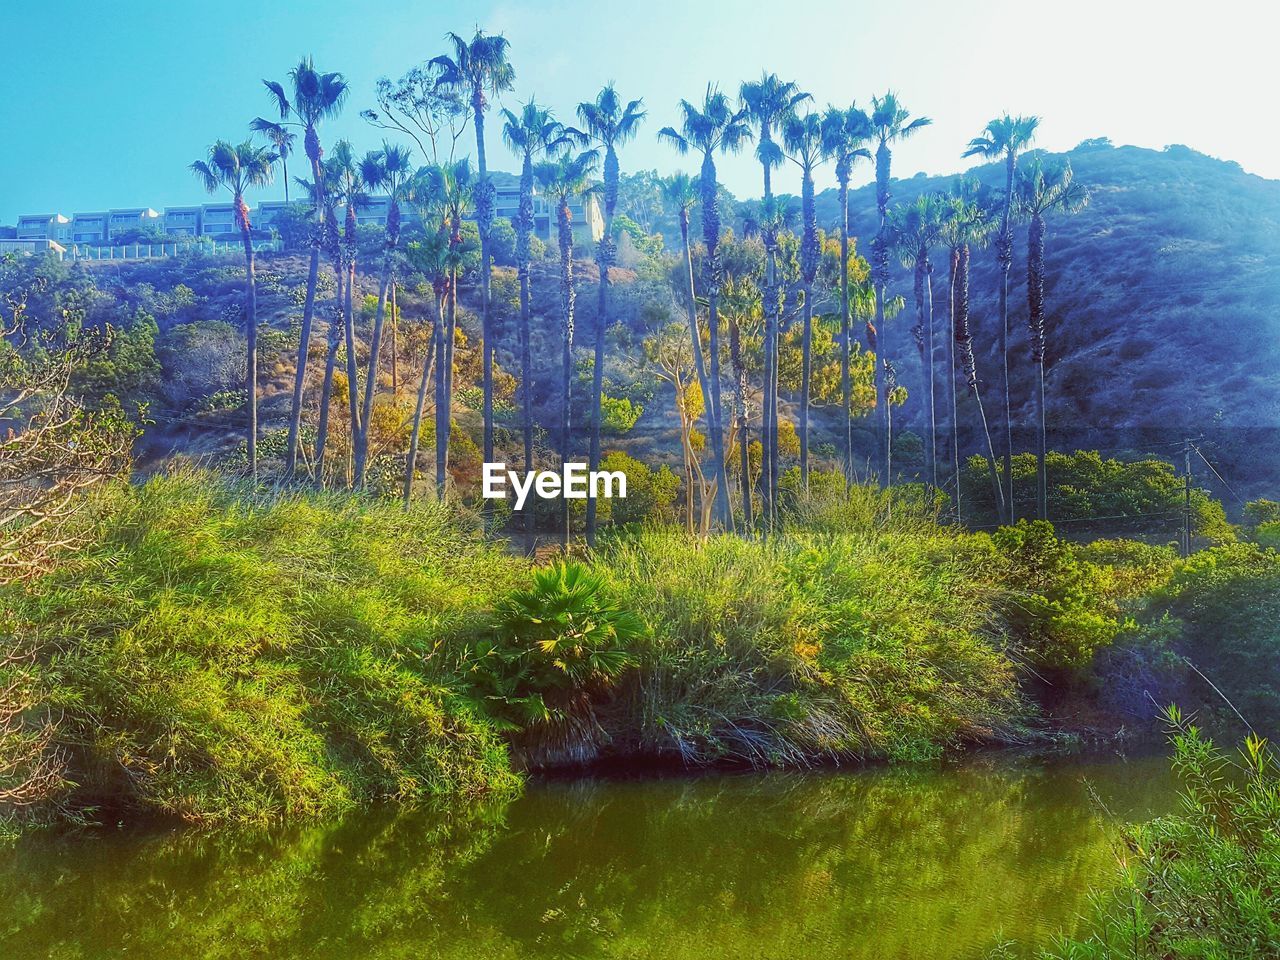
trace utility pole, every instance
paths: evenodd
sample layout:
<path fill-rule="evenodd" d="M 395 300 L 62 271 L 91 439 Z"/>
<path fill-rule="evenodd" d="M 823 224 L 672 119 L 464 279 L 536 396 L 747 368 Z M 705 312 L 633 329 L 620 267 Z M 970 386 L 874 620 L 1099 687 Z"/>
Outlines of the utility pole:
<path fill-rule="evenodd" d="M 1190 555 L 1192 547 L 1192 532 L 1191 485 L 1191 463 L 1192 441 L 1187 439 L 1184 446 L 1184 499 L 1182 545 L 1181 555 L 1184 559 Z"/>

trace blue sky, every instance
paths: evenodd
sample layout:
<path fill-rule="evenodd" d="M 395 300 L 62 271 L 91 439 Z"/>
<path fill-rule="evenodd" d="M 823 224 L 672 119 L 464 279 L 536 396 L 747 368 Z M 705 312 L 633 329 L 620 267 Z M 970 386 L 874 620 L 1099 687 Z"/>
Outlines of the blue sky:
<path fill-rule="evenodd" d="M 243 138 L 249 119 L 270 109 L 260 79 L 279 78 L 306 52 L 324 69 L 344 72 L 354 88 L 345 116 L 322 130 L 325 144 L 345 135 L 363 152 L 382 139 L 357 114 L 371 104 L 373 84 L 444 50 L 443 35 L 450 29 L 469 35 L 476 25 L 507 35 L 518 77 L 510 107 L 532 94 L 568 119 L 574 105 L 613 79 L 624 98 L 643 97 L 651 119 L 623 155 L 624 169 L 692 167 L 653 137 L 659 127 L 675 121 L 678 98 L 698 98 L 709 80 L 730 91 L 765 68 L 797 81 L 821 104 L 860 102 L 891 87 L 913 113 L 931 116 L 936 123 L 895 152 L 895 175 L 954 172 L 969 164 L 959 154 L 988 118 L 1004 111 L 1042 116 L 1040 146 L 1062 150 L 1091 135 L 1156 148 L 1175 141 L 1240 163 L 1252 173 L 1280 178 L 1280 146 L 1273 122 L 1274 54 L 1266 45 L 1276 25 L 1263 4 L 1229 0 L 1206 4 L 1084 0 L 1068 6 L 1006 1 L 923 0 L 910 4 L 848 0 L 809 0 L 757 9 L 754 3 L 664 0 L 628 3 L 552 0 L 466 4 L 397 0 L 366 4 L 325 0 L 191 4 L 141 0 L 112 4 L 64 0 L 54 3 L 5 3 L 0 22 L 5 43 L 0 162 L 0 224 L 23 213 L 198 202 L 202 195 L 186 167 L 215 138 Z M 740 196 L 759 195 L 759 173 L 748 153 L 721 163 L 722 179 Z M 494 135 L 494 168 L 514 167 Z"/>

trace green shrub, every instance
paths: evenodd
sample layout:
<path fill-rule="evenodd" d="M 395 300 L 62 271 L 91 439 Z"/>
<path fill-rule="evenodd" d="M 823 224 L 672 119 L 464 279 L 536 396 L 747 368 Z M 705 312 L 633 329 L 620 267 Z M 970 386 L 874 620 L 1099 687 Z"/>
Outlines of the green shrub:
<path fill-rule="evenodd" d="M 34 638 L 40 654 L 45 701 L 58 719 L 54 743 L 71 758 L 72 803 L 153 809 L 195 821 L 256 821 L 325 813 L 367 799 L 503 789 L 513 784 L 503 743 L 446 688 L 461 640 L 482 627 L 493 604 L 514 583 L 521 564 L 480 541 L 463 519 L 432 503 L 409 510 L 356 497 L 308 493 L 254 494 L 194 474 L 155 478 L 102 504 L 95 541 L 25 593 L 9 590 L 18 636 Z"/>
<path fill-rule="evenodd" d="M 1280 819 L 1280 769 L 1273 751 L 1259 738 L 1249 737 L 1234 761 L 1217 749 L 1173 708 L 1166 715 L 1174 725 L 1174 768 L 1183 784 L 1182 811 L 1133 829 L 1124 841 L 1122 882 L 1118 890 L 1099 899 L 1090 934 L 1079 940 L 1063 940 L 1042 955 L 1045 960 L 1145 960 L 1149 958 L 1235 960 L 1261 960 L 1280 956 Z"/>

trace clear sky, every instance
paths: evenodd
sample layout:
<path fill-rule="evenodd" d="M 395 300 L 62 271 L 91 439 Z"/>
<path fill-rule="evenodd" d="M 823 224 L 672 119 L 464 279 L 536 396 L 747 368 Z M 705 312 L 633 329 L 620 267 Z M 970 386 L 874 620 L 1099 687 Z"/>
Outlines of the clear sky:
<path fill-rule="evenodd" d="M 507 0 L 500 2 L 281 0 L 200 4 L 153 1 L 38 3 L 1 0 L 0 35 L 5 37 L 0 103 L 0 223 L 12 223 L 19 213 L 87 210 L 146 204 L 156 207 L 201 201 L 202 195 L 186 167 L 215 138 L 243 138 L 251 117 L 270 112 L 261 78 L 283 79 L 302 54 L 311 53 L 321 69 L 343 71 L 353 88 L 345 116 L 322 130 L 325 144 L 345 135 L 363 152 L 382 139 L 357 114 L 372 103 L 373 83 L 443 51 L 446 30 L 470 35 L 476 25 L 509 37 L 518 86 L 505 102 L 512 106 L 533 94 L 568 120 L 575 104 L 612 79 L 624 98 L 643 97 L 650 119 L 623 155 L 623 169 L 693 167 L 654 138 L 658 127 L 676 121 L 676 101 L 699 98 L 708 80 L 735 94 L 739 83 L 767 69 L 799 82 L 821 104 L 867 103 L 871 95 L 892 88 L 913 114 L 931 116 L 935 124 L 895 151 L 894 174 L 954 172 L 969 164 L 959 154 L 988 119 L 1004 111 L 1042 116 L 1039 146 L 1063 150 L 1093 135 L 1150 147 L 1182 142 L 1267 177 L 1280 178 L 1280 141 L 1275 122 L 1277 28 L 1280 18 L 1272 3 L 1227 0 L 1205 3 L 1082 0 L 1066 5 L 1023 0 L 918 0 L 914 3 L 819 0 L 773 4 L 690 0 L 614 3 L 597 0 Z M 759 170 L 748 154 L 722 162 L 722 179 L 739 196 L 759 195 Z M 494 132 L 490 140 L 494 168 L 515 168 Z M 833 179 L 828 167 L 818 188 Z"/>

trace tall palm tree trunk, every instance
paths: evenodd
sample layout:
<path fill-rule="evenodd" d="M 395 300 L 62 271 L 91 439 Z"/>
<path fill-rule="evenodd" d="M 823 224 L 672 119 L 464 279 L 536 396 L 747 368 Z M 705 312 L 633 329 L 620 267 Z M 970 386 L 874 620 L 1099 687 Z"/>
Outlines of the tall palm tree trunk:
<path fill-rule="evenodd" d="M 255 259 L 250 228 L 246 220 L 242 224 L 242 238 L 246 262 L 246 297 L 245 314 L 247 357 L 246 383 L 248 412 L 248 430 L 247 447 L 250 476 L 257 481 L 257 436 L 258 432 L 257 397 L 257 333 Z M 244 208 L 243 198 L 237 197 L 238 206 Z"/>
<path fill-rule="evenodd" d="M 290 417 L 286 444 L 287 448 L 285 473 L 287 478 L 292 478 L 296 472 L 300 438 L 302 402 L 314 315 L 315 298 L 320 258 L 320 248 L 318 237 L 312 244 L 309 263 L 308 275 L 290 411 Z"/>
<path fill-rule="evenodd" d="M 966 375 L 967 383 L 977 405 L 982 430 L 987 449 L 987 464 L 998 518 L 1002 520 L 1007 515 L 1004 491 L 997 472 L 995 449 L 980 392 L 972 341 L 968 322 L 970 249 L 965 243 L 960 247 L 957 272 L 956 315 L 954 335 L 956 348 Z"/>
<path fill-rule="evenodd" d="M 763 462 L 762 466 L 764 497 L 766 504 L 766 528 L 774 526 L 778 523 L 779 459 L 778 438 L 778 346 L 783 306 L 778 271 L 776 235 L 772 223 L 765 232 L 766 248 L 766 280 L 763 305 L 765 313 L 765 401 L 762 419 Z M 772 216 L 771 203 L 773 196 L 769 162 L 763 162 L 763 197 L 767 212 Z M 771 129 L 767 124 L 762 124 L 761 135 L 762 142 L 772 142 Z"/>
<path fill-rule="evenodd" d="M 1000 232 L 995 244 L 1001 273 L 999 292 L 999 311 L 1000 315 L 999 342 L 1002 364 L 1001 388 L 1002 392 L 1005 442 L 1003 453 L 1004 482 L 1007 488 L 1007 521 L 1012 524 L 1016 518 L 1012 466 L 1012 425 L 1008 346 L 1009 341 L 1008 288 L 1013 246 L 1011 217 L 1012 213 L 1012 196 L 1015 166 L 1014 156 L 1011 151 L 1007 157 L 1007 177 L 1005 201 Z"/>
<path fill-rule="evenodd" d="M 954 333 L 946 337 L 947 349 L 947 382 L 949 386 L 952 466 L 952 484 L 954 489 L 955 519 L 958 524 L 963 522 L 962 507 L 961 472 L 961 455 L 959 442 L 957 380 L 957 374 Z M 959 260 L 959 249 L 954 246 L 950 249 L 948 285 L 949 330 L 954 332 L 956 320 L 956 283 Z"/>
<path fill-rule="evenodd" d="M 483 425 L 483 460 L 492 463 L 494 450 L 493 394 L 493 370 L 494 348 L 490 303 L 491 291 L 491 232 L 494 215 L 494 189 L 488 175 L 484 131 L 484 100 L 482 88 L 477 84 L 473 90 L 472 100 L 476 138 L 478 179 L 475 204 L 480 238 L 480 275 L 482 347 Z M 487 517 L 492 513 L 492 501 L 484 500 L 484 510 Z"/>
<path fill-rule="evenodd" d="M 754 518 L 752 501 L 749 442 L 749 428 L 747 412 L 747 379 L 745 365 L 742 355 L 739 325 L 735 319 L 730 321 L 730 351 L 735 383 L 735 416 L 737 425 L 745 535 L 750 536 L 754 526 Z"/>
<path fill-rule="evenodd" d="M 701 178 L 704 242 L 706 249 L 704 276 L 708 305 L 709 363 L 710 395 L 706 398 L 716 481 L 716 505 L 724 531 L 733 531 L 733 517 L 730 505 L 724 452 L 723 411 L 720 382 L 718 315 L 719 290 L 718 248 L 720 223 L 718 209 L 716 170 L 710 152 L 704 155 Z"/>
<path fill-rule="evenodd" d="M 601 455 L 602 402 L 604 356 L 610 285 L 609 270 L 615 258 L 612 237 L 613 211 L 607 202 L 604 220 L 604 234 L 598 245 L 597 260 L 599 275 L 597 320 L 595 332 L 592 389 L 592 412 L 589 463 L 591 472 L 599 470 Z M 597 506 L 594 485 L 590 485 L 588 493 L 586 524 L 586 534 L 588 546 L 595 547 Z"/>
<path fill-rule="evenodd" d="M 314 313 L 320 254 L 325 227 L 325 205 L 323 196 L 316 196 L 317 224 L 312 228 L 311 253 L 291 405 L 287 444 L 286 476 L 291 478 L 296 471 L 302 408 L 302 400 Z M 314 127 L 308 126 L 304 139 L 306 153 L 311 165 L 313 181 L 318 192 L 323 191 L 323 170 L 320 160 L 320 145 Z M 285 171 L 286 202 L 288 199 L 288 178 Z"/>
<path fill-rule="evenodd" d="M 804 288 L 803 324 L 802 335 L 802 365 L 800 411 L 800 464 L 802 489 L 807 495 L 809 487 L 809 420 L 811 365 L 812 319 L 812 282 L 806 282 Z"/>
<path fill-rule="evenodd" d="M 889 176 L 891 165 L 891 152 L 882 140 L 876 151 L 876 194 L 879 223 L 878 231 L 872 246 L 872 267 L 876 299 L 874 324 L 868 329 L 868 346 L 875 354 L 874 379 L 881 431 L 881 462 L 883 467 L 882 485 L 889 491 L 892 487 L 892 427 L 887 382 L 888 352 L 886 348 L 885 305 L 889 275 L 889 245 L 886 233 L 886 220 L 889 198 Z"/>
<path fill-rule="evenodd" d="M 398 320 L 397 293 L 397 283 L 393 280 L 391 285 L 390 300 L 390 313 L 391 323 L 390 332 L 392 395 L 398 398 L 400 387 L 398 373 L 398 353 L 397 342 Z"/>
<path fill-rule="evenodd" d="M 1031 221 L 1028 234 L 1027 288 L 1028 292 L 1028 316 L 1032 342 L 1032 357 L 1036 370 L 1036 386 L 1035 395 L 1037 430 L 1037 517 L 1042 520 L 1047 519 L 1047 444 L 1045 414 L 1045 372 L 1044 253 L 1045 221 L 1038 213 Z"/>
<path fill-rule="evenodd" d="M 561 260 L 561 285 L 563 328 L 560 441 L 560 458 L 562 475 L 570 454 L 571 428 L 572 376 L 572 346 L 573 342 L 575 293 L 573 281 L 572 243 L 571 220 L 567 199 L 561 197 L 557 216 L 558 238 Z M 571 532 L 571 516 L 568 497 L 561 493 L 561 547 L 567 551 Z"/>
<path fill-rule="evenodd" d="M 841 177 L 838 188 L 841 217 L 841 231 L 840 240 L 841 264 L 841 383 L 843 418 L 843 466 L 846 482 L 846 489 L 852 484 L 854 476 L 851 365 L 851 312 L 848 267 L 849 245 L 848 222 L 848 178 Z"/>
<path fill-rule="evenodd" d="M 435 354 L 439 347 L 443 322 L 444 308 L 443 290 L 438 285 L 435 290 L 436 312 L 432 324 L 432 334 L 423 366 L 412 425 L 409 447 L 406 460 L 406 471 L 403 489 L 404 504 L 407 509 L 411 501 L 413 482 L 416 466 L 421 424 Z"/>
<path fill-rule="evenodd" d="M 399 209 L 392 199 L 388 215 L 386 244 L 379 287 L 379 294 L 373 327 L 370 340 L 370 353 L 362 409 L 362 423 L 366 426 L 362 431 L 356 466 L 356 487 L 364 487 L 369 455 L 369 433 L 367 426 L 371 421 L 373 402 L 376 394 L 386 310 L 391 283 L 395 249 L 398 240 L 399 226 Z"/>
<path fill-rule="evenodd" d="M 437 418 L 436 459 L 436 481 L 438 499 L 443 500 L 447 491 L 453 384 L 453 369 L 454 345 L 456 337 L 457 269 L 453 268 L 449 273 L 446 306 L 446 320 L 442 343 L 437 352 L 436 414 Z"/>
<path fill-rule="evenodd" d="M 347 388 L 350 424 L 350 442 L 352 465 L 354 466 L 355 454 L 360 448 L 362 441 L 358 379 L 358 369 L 354 325 L 354 289 L 356 282 L 356 275 L 354 259 L 354 249 L 347 256 L 347 266 L 348 276 L 344 309 L 344 341 L 346 357 Z"/>
<path fill-rule="evenodd" d="M 689 220 L 687 211 L 681 211 L 680 218 L 683 254 L 685 263 L 688 289 L 687 305 L 689 326 L 695 369 L 703 399 L 704 414 L 707 418 L 709 439 L 711 438 L 714 456 L 716 427 L 711 415 L 709 399 L 711 395 L 711 387 L 702 347 L 697 312 L 689 230 Z"/>
<path fill-rule="evenodd" d="M 327 344 L 326 361 L 320 400 L 315 449 L 315 478 L 317 483 L 324 485 L 324 460 L 327 438 L 329 416 L 336 359 L 341 342 L 344 276 L 338 273 L 336 297 L 332 305 L 330 328 Z"/>

